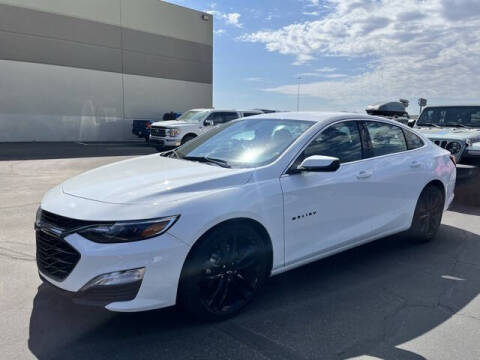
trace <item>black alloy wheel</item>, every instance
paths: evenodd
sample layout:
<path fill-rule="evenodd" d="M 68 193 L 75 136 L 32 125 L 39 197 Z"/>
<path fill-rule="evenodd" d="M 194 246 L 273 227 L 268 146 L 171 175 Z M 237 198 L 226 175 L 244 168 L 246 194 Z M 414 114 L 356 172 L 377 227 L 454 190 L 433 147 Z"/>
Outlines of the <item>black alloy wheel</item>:
<path fill-rule="evenodd" d="M 440 226 L 444 208 L 445 198 L 443 191 L 439 188 L 435 186 L 429 186 L 422 191 L 422 192 L 417 203 L 411 228 L 409 232 L 409 235 L 411 239 L 417 242 L 427 242 L 433 240 Z"/>
<path fill-rule="evenodd" d="M 195 247 L 192 254 L 187 261 L 182 277 L 182 283 L 181 290 L 183 303 L 189 311 L 198 317 L 209 320 L 220 320 L 234 315 L 250 303 L 269 275 L 270 267 L 268 259 L 270 255 L 265 241 L 255 228 L 239 223 L 231 222 L 214 229 Z"/>

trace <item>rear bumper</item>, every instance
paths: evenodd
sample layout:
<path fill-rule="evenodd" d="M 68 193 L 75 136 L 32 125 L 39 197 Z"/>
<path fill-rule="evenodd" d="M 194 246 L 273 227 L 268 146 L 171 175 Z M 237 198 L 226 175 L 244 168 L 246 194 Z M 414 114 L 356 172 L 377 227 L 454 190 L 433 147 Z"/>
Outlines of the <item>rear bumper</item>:
<path fill-rule="evenodd" d="M 132 134 L 136 135 L 138 137 L 146 137 L 148 138 L 150 134 L 149 131 L 145 130 L 146 131 L 140 130 L 134 129 L 133 131 L 132 129 Z"/>

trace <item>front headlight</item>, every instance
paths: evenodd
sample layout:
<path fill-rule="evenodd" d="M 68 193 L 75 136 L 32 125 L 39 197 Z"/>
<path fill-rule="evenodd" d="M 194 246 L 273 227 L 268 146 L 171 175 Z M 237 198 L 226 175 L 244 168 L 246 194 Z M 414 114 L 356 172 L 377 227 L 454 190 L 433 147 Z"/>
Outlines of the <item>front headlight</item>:
<path fill-rule="evenodd" d="M 36 212 L 36 216 L 35 223 L 34 222 L 35 227 L 40 225 L 41 218 L 42 216 L 42 212 L 41 207 L 39 207 Z"/>
<path fill-rule="evenodd" d="M 180 133 L 180 129 L 174 128 L 173 128 L 169 130 L 169 133 L 170 137 L 174 137 L 179 135 Z"/>
<path fill-rule="evenodd" d="M 458 142 L 451 142 L 447 144 L 446 149 L 446 150 L 450 151 L 450 153 L 454 155 L 459 153 L 461 151 L 462 145 Z"/>
<path fill-rule="evenodd" d="M 89 226 L 75 231 L 81 236 L 98 243 L 121 243 L 138 241 L 148 239 L 162 234 L 165 232 L 178 220 L 179 216 L 173 216 L 156 219 L 138 221 L 118 222 L 111 224 L 102 224 Z"/>

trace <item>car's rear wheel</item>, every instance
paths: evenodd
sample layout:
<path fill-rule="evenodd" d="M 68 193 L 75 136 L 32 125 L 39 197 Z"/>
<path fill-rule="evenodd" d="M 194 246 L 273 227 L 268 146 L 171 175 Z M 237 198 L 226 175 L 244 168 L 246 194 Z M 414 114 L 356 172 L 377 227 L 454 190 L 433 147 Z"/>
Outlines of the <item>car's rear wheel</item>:
<path fill-rule="evenodd" d="M 182 275 L 180 291 L 181 301 L 188 311 L 200 318 L 208 320 L 221 320 L 229 317 L 237 313 L 250 303 L 269 275 L 270 267 L 268 259 L 270 255 L 265 239 L 255 228 L 238 222 L 230 222 L 219 226 L 211 231 L 195 246 L 186 263 Z"/>
<path fill-rule="evenodd" d="M 181 141 L 181 145 L 182 145 L 191 140 L 195 138 L 197 136 L 193 135 L 186 135 Z"/>
<path fill-rule="evenodd" d="M 423 190 L 417 202 L 417 203 L 411 227 L 408 233 L 409 238 L 414 241 L 422 243 L 430 241 L 434 239 L 439 229 L 443 213 L 445 199 L 444 192 L 437 186 L 430 185 Z"/>

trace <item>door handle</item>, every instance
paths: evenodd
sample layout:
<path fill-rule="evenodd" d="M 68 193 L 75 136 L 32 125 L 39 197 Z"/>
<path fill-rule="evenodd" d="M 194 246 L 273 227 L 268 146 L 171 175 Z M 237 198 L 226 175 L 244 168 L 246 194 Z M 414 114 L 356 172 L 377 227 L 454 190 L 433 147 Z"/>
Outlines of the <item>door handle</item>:
<path fill-rule="evenodd" d="M 412 161 L 410 165 L 412 168 L 417 168 L 421 166 L 421 163 L 418 161 Z"/>
<path fill-rule="evenodd" d="M 357 174 L 357 178 L 360 179 L 366 179 L 372 176 L 372 171 L 363 170 L 361 171 Z"/>

